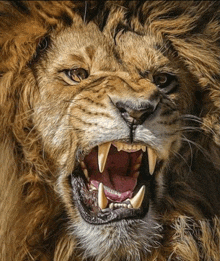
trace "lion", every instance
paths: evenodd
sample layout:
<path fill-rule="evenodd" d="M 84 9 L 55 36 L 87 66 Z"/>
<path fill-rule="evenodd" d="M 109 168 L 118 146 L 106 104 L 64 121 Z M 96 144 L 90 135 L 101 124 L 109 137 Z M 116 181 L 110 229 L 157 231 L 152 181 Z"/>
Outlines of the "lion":
<path fill-rule="evenodd" d="M 1 1 L 0 6 L 0 88 L 1 115 L 0 156 L 0 260 L 5 261 L 165 261 L 218 261 L 220 257 L 220 68 L 219 60 L 220 46 L 219 1 L 106 1 L 102 3 L 94 1 Z"/>

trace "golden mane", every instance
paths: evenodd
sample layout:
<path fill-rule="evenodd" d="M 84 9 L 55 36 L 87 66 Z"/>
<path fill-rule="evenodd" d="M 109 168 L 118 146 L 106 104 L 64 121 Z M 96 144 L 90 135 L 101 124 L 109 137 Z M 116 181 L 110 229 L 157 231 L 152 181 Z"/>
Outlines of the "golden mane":
<path fill-rule="evenodd" d="M 70 233 L 70 217 L 63 194 L 69 194 L 68 189 L 60 191 L 57 169 L 60 167 L 57 159 L 61 156 L 55 147 L 51 152 L 47 158 L 42 147 L 41 133 L 34 128 L 33 109 L 32 103 L 40 98 L 35 79 L 31 73 L 39 52 L 43 56 L 42 39 L 54 32 L 59 33 L 70 27 L 79 18 L 88 22 L 93 21 L 104 34 L 113 36 L 120 30 L 120 26 L 125 27 L 139 35 L 151 34 L 161 41 L 157 48 L 162 49 L 168 56 L 170 52 L 181 61 L 198 85 L 197 99 L 201 101 L 198 107 L 202 106 L 201 115 L 202 122 L 199 131 L 203 133 L 197 140 L 198 147 L 202 147 L 207 155 L 207 161 L 212 162 L 211 169 L 209 164 L 206 169 L 200 171 L 215 174 L 217 184 L 220 180 L 220 128 L 220 65 L 219 61 L 220 47 L 220 6 L 218 1 L 154 1 L 120 1 L 107 1 L 101 5 L 96 1 L 86 1 L 81 3 L 77 1 L 4 1 L 0 3 L 0 183 L 0 259 L 4 261 L 25 261 L 29 260 L 50 261 L 60 261 L 105 260 L 100 258 L 90 259 L 85 254 L 79 240 Z M 204 260 L 217 261 L 220 257 L 220 204 L 211 219 L 200 219 L 201 213 L 187 203 L 187 195 L 187 190 L 181 194 L 185 197 L 176 204 L 175 199 L 167 197 L 167 202 L 176 208 L 172 215 L 163 216 L 164 236 L 162 243 L 152 250 L 148 257 L 142 256 L 142 260 L 158 260 L 162 261 L 169 260 L 199 261 Z M 174 172 L 181 176 L 184 162 L 175 167 Z M 195 150 L 195 156 L 200 157 L 202 153 Z M 198 220 L 192 218 L 189 214 L 194 213 Z M 186 160 L 190 157 L 190 153 L 187 149 Z M 54 158 L 49 156 L 54 154 Z"/>

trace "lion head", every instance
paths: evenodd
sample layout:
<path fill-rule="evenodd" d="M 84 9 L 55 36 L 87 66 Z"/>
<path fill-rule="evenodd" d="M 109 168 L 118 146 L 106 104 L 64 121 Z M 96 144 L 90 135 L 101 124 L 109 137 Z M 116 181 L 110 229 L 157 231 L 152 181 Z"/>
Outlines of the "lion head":
<path fill-rule="evenodd" d="M 2 260 L 54 260 L 58 261 L 83 260 L 111 261 L 180 260 L 218 260 L 220 255 L 219 243 L 220 237 L 219 219 L 220 211 L 219 199 L 220 193 L 220 138 L 219 123 L 220 107 L 219 70 L 219 44 L 218 3 L 214 1 L 197 3 L 191 2 L 163 2 L 155 1 L 142 3 L 121 1 L 107 2 L 101 6 L 94 1 L 84 3 L 64 2 L 12 2 L 1 3 L 2 20 L 1 25 L 2 30 L 0 71 L 1 101 L 1 190 L 0 239 Z"/>

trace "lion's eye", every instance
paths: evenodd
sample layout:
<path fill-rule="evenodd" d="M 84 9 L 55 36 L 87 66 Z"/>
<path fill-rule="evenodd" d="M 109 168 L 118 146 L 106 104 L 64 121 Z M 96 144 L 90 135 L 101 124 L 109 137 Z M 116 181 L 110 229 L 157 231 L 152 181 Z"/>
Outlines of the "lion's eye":
<path fill-rule="evenodd" d="M 165 85 L 166 84 L 168 80 L 168 76 L 165 74 L 158 74 L 160 75 L 156 75 L 154 78 L 154 82 L 155 80 L 156 85 L 160 86 L 158 87 Z"/>
<path fill-rule="evenodd" d="M 154 83 L 160 88 L 166 92 L 166 93 L 171 91 L 171 90 L 173 91 L 176 86 L 177 88 L 178 83 L 176 77 L 174 75 L 166 73 L 161 73 L 154 76 Z"/>
<path fill-rule="evenodd" d="M 82 68 L 74 68 L 76 69 L 67 70 L 66 73 L 69 78 L 73 81 L 77 83 L 81 82 L 84 79 L 88 78 L 88 71 Z"/>

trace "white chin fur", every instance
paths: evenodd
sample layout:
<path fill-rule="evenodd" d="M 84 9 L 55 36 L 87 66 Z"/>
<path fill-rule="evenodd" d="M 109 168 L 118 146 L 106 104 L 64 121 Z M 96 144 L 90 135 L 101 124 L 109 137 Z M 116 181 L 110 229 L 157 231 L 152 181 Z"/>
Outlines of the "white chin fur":
<path fill-rule="evenodd" d="M 162 227 L 155 221 L 149 217 L 144 220 L 123 220 L 119 222 L 97 226 L 86 223 L 79 215 L 80 222 L 72 225 L 71 230 L 73 234 L 79 239 L 82 250 L 83 256 L 83 260 L 90 258 L 92 258 L 96 261 L 119 261 L 123 260 L 130 261 L 141 261 L 143 256 L 147 256 L 151 249 L 157 247 L 161 238 L 161 231 Z M 151 211 L 149 209 L 148 216 Z"/>

